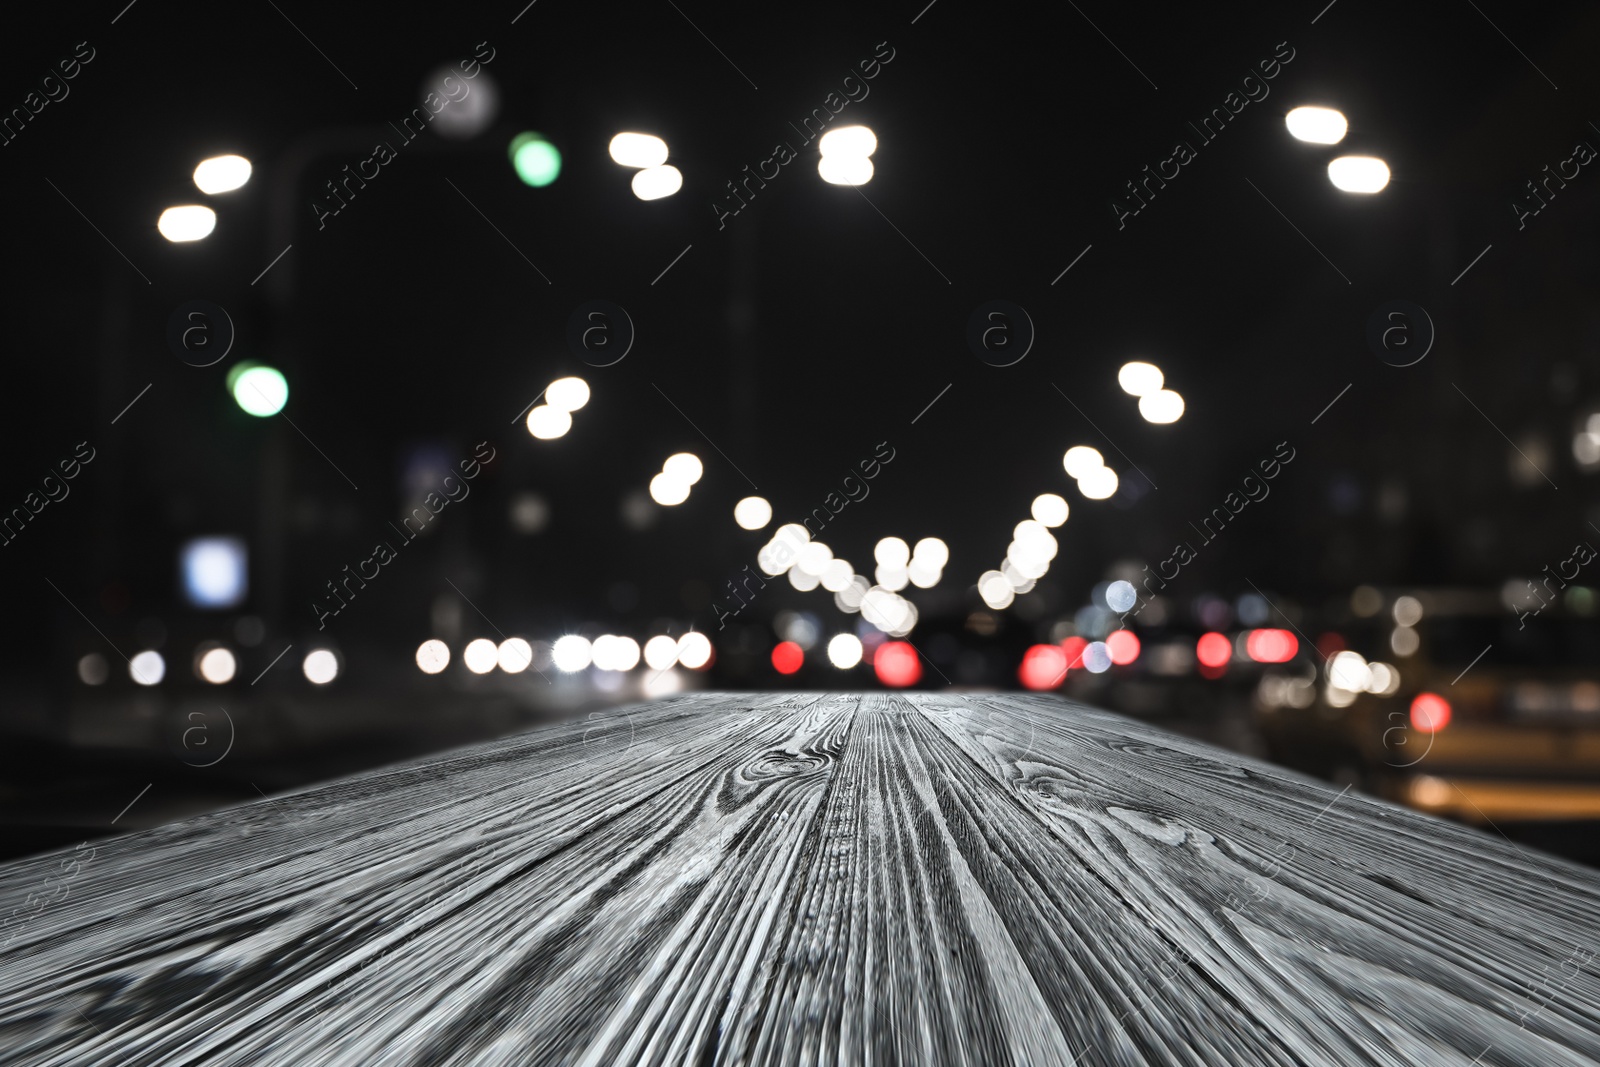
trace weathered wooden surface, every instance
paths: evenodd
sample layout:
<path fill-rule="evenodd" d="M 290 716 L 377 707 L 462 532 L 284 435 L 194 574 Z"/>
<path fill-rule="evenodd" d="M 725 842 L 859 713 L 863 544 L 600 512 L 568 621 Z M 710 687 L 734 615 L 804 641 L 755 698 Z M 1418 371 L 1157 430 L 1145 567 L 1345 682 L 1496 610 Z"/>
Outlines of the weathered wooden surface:
<path fill-rule="evenodd" d="M 1053 698 L 934 695 L 716 695 L 686 697 L 552 727 L 471 750 L 96 845 L 69 868 L 59 853 L 3 867 L 0 916 L 30 904 L 0 955 L 0 1062 L 38 1064 L 453 1064 L 776 1063 L 1572 1065 L 1600 1062 L 1600 875 L 1487 837 Z"/>

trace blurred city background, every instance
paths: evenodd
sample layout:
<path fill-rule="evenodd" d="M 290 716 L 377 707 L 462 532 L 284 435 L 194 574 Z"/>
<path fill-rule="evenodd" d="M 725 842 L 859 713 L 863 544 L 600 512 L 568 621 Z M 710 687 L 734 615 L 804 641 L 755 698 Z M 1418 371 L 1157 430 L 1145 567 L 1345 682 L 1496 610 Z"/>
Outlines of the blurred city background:
<path fill-rule="evenodd" d="M 1055 691 L 1591 862 L 1600 803 L 1600 522 L 1600 272 L 1594 46 L 1600 13 L 1582 4 L 1543 10 L 1244 4 L 1221 10 L 976 11 L 953 2 L 732 13 L 666 3 L 616 10 L 549 3 L 418 11 L 114 3 L 7 15 L 0 180 L 18 219 L 10 240 L 0 581 L 9 616 L 0 655 L 0 855 L 14 856 L 177 818 L 563 718 L 698 689 Z"/>

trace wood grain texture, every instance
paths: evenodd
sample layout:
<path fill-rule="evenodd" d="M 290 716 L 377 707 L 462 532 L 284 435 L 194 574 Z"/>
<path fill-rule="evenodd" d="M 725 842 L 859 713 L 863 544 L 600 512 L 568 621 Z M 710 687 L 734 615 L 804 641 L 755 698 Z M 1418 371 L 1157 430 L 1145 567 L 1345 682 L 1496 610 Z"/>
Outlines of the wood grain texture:
<path fill-rule="evenodd" d="M 935 694 L 704 694 L 609 712 L 467 750 L 2 868 L 0 899 L 0 1064 L 316 1064 L 1277 1064 L 1600 1065 L 1600 874 L 1504 842 L 1056 698 Z"/>

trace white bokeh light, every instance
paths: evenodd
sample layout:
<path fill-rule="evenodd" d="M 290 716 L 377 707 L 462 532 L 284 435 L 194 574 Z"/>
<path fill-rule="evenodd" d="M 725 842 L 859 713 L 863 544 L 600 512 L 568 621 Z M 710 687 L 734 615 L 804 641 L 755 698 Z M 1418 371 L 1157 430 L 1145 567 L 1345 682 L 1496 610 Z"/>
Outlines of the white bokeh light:
<path fill-rule="evenodd" d="M 736 505 L 734 511 L 735 522 L 743 529 L 752 531 L 764 528 L 772 520 L 772 509 L 770 503 L 764 498 L 756 496 L 742 498 Z"/>
<path fill-rule="evenodd" d="M 1066 451 L 1063 457 L 1063 467 L 1070 478 L 1081 479 L 1087 474 L 1104 466 L 1104 461 L 1100 451 L 1088 446 L 1074 446 Z"/>
<path fill-rule="evenodd" d="M 569 413 L 584 408 L 591 396 L 591 389 L 582 377 L 571 376 L 555 380 L 549 384 L 544 395 L 545 402 L 551 408 Z"/>
<path fill-rule="evenodd" d="M 905 573 L 910 582 L 918 588 L 926 589 L 934 587 L 942 579 L 942 568 L 934 565 L 926 557 L 917 557 L 912 559 Z"/>
<path fill-rule="evenodd" d="M 678 640 L 678 662 L 686 668 L 698 670 L 703 668 L 711 661 L 713 649 L 709 639 L 702 633 L 691 631 Z"/>
<path fill-rule="evenodd" d="M 486 638 L 478 638 L 468 643 L 462 654 L 462 660 L 467 669 L 475 674 L 486 674 L 494 669 L 498 661 L 498 649 L 495 642 Z"/>
<path fill-rule="evenodd" d="M 532 664 L 533 653 L 531 644 L 521 637 L 510 637 L 502 641 L 497 648 L 497 663 L 501 670 L 509 674 L 521 673 Z"/>
<path fill-rule="evenodd" d="M 1296 139 L 1309 143 L 1332 145 L 1342 141 L 1348 130 L 1348 123 L 1344 115 L 1336 109 L 1310 106 L 1292 108 L 1285 117 L 1286 127 Z"/>
<path fill-rule="evenodd" d="M 1390 181 L 1390 170 L 1384 161 L 1375 157 L 1357 156 L 1344 156 L 1334 160 L 1328 164 L 1329 180 L 1340 190 L 1351 193 L 1372 194 L 1383 190 Z"/>
<path fill-rule="evenodd" d="M 170 242 L 179 243 L 201 240 L 212 233 L 216 224 L 216 214 L 211 208 L 200 205 L 186 205 L 165 209 L 157 221 L 158 232 Z"/>
<path fill-rule="evenodd" d="M 213 684 L 224 684 L 232 680 L 236 672 L 237 662 L 232 652 L 226 648 L 216 647 L 205 652 L 200 658 L 197 665 L 197 672 L 204 681 Z"/>
<path fill-rule="evenodd" d="M 871 156 L 877 148 L 877 139 L 873 131 L 865 126 L 856 125 L 836 128 L 824 134 L 818 142 L 818 148 L 822 156 L 859 157 Z"/>
<path fill-rule="evenodd" d="M 900 537 L 886 537 L 879 540 L 874 549 L 874 559 L 879 566 L 891 569 L 904 569 L 911 559 L 911 547 Z"/>
<path fill-rule="evenodd" d="M 827 655 L 833 666 L 842 670 L 852 669 L 861 662 L 863 651 L 862 641 L 853 634 L 841 633 L 831 638 L 827 647 Z"/>
<path fill-rule="evenodd" d="M 1164 383 L 1164 376 L 1161 370 L 1153 364 L 1137 361 L 1124 364 L 1119 371 L 1118 378 L 1119 384 L 1123 391 L 1135 397 L 1142 397 L 1161 389 Z"/>
<path fill-rule="evenodd" d="M 1006 608 L 1014 601 L 1015 593 L 1011 583 L 1000 570 L 985 571 L 978 581 L 978 591 L 985 604 L 992 609 L 999 610 Z"/>
<path fill-rule="evenodd" d="M 1141 397 L 1139 401 L 1139 410 L 1142 417 L 1147 421 L 1154 424 L 1169 424 L 1177 421 L 1184 414 L 1185 404 L 1180 394 L 1170 389 L 1161 389 Z"/>
<path fill-rule="evenodd" d="M 450 661 L 450 651 L 445 642 L 437 639 L 428 639 L 421 643 L 416 650 L 415 661 L 420 670 L 427 674 L 437 674 L 443 671 Z"/>
<path fill-rule="evenodd" d="M 926 565 L 936 569 L 941 569 L 949 563 L 949 549 L 944 541 L 936 537 L 921 538 L 913 547 L 912 559 L 923 561 Z"/>
<path fill-rule="evenodd" d="M 830 184 L 845 186 L 858 186 L 866 184 L 872 179 L 875 167 L 871 159 L 863 156 L 824 156 L 819 160 L 818 169 L 820 176 Z"/>
<path fill-rule="evenodd" d="M 835 558 L 828 563 L 820 576 L 820 585 L 829 592 L 841 592 L 849 585 L 854 575 L 853 567 L 843 559 Z"/>
<path fill-rule="evenodd" d="M 553 643 L 551 652 L 553 664 L 563 673 L 577 673 L 589 667 L 592 661 L 592 646 L 590 641 L 580 635 L 565 635 Z"/>
<path fill-rule="evenodd" d="M 526 426 L 531 435 L 538 439 L 545 440 L 555 439 L 564 435 L 571 429 L 572 420 L 569 412 L 547 404 L 535 405 L 526 418 Z"/>
<path fill-rule="evenodd" d="M 1118 580 L 1111 583 L 1106 590 L 1105 597 L 1107 605 L 1112 611 L 1125 612 L 1132 608 L 1137 601 L 1137 592 L 1135 587 L 1129 582 L 1125 580 Z"/>
<path fill-rule="evenodd" d="M 880 564 L 874 569 L 874 578 L 877 585 L 894 592 L 898 592 L 906 587 L 910 580 L 908 567 L 887 567 Z"/>
<path fill-rule="evenodd" d="M 165 661 L 158 651 L 148 650 L 137 653 L 129 662 L 130 675 L 136 683 L 149 686 L 157 684 L 163 679 L 165 671 Z"/>
<path fill-rule="evenodd" d="M 797 555 L 796 568 L 805 574 L 820 578 L 826 568 L 833 559 L 833 553 L 830 547 L 823 542 L 813 541 L 804 546 Z"/>
<path fill-rule="evenodd" d="M 608 146 L 610 156 L 614 162 L 622 166 L 638 169 L 657 167 L 665 163 L 669 155 L 667 143 L 658 136 L 634 132 L 624 132 L 614 135 Z"/>
<path fill-rule="evenodd" d="M 193 179 L 200 191 L 208 195 L 213 195 L 235 190 L 245 185 L 251 177 L 252 166 L 249 160 L 239 155 L 224 155 L 203 160 L 195 169 Z"/>
<path fill-rule="evenodd" d="M 302 665 L 302 672 L 308 680 L 317 685 L 326 685 L 336 678 L 340 670 L 339 660 L 335 653 L 329 649 L 319 648 L 311 651 L 305 656 Z"/>
<path fill-rule="evenodd" d="M 652 478 L 649 487 L 650 496 L 658 504 L 664 506 L 676 506 L 687 500 L 690 490 L 689 485 L 663 471 Z"/>
<path fill-rule="evenodd" d="M 1097 500 L 1107 499 L 1116 493 L 1119 482 L 1118 477 L 1114 471 L 1107 467 L 1102 467 L 1086 474 L 1078 479 L 1078 488 L 1086 498 Z"/>
<path fill-rule="evenodd" d="M 643 649 L 643 657 L 646 664 L 651 670 L 662 671 L 674 666 L 678 661 L 679 650 L 677 640 L 667 635 L 656 635 L 647 641 Z"/>
<path fill-rule="evenodd" d="M 1070 509 L 1067 501 L 1058 494 L 1046 493 L 1036 497 L 1031 506 L 1031 515 L 1038 522 L 1047 527 L 1053 528 L 1061 526 L 1067 521 Z"/>
<path fill-rule="evenodd" d="M 672 455 L 663 463 L 662 472 L 675 480 L 683 482 L 687 486 L 693 486 L 701 479 L 703 472 L 703 464 L 695 454 L 685 452 Z"/>
<path fill-rule="evenodd" d="M 681 171 L 673 165 L 661 165 L 638 171 L 631 180 L 631 187 L 635 196 L 642 201 L 651 201 L 664 198 L 675 194 L 682 188 L 683 180 Z"/>

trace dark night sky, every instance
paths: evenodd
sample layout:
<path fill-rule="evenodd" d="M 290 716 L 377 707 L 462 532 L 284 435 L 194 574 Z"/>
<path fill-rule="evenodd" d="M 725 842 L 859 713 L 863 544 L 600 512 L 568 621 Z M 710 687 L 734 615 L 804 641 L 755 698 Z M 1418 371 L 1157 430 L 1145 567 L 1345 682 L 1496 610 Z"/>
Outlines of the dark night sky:
<path fill-rule="evenodd" d="M 284 544 L 281 560 L 257 548 L 254 606 L 291 632 L 315 621 L 306 604 L 404 510 L 399 477 L 414 446 L 440 446 L 453 461 L 488 439 L 499 456 L 413 564 L 353 608 L 346 626 L 414 644 L 444 575 L 520 626 L 713 618 L 684 607 L 685 582 L 712 586 L 753 560 L 763 537 L 736 529 L 729 512 L 752 482 L 793 522 L 884 440 L 897 456 L 823 538 L 863 570 L 879 536 L 944 537 L 953 557 L 929 604 L 964 605 L 1038 492 L 1062 492 L 1074 505 L 1058 561 L 1037 596 L 1068 613 L 1117 560 L 1154 564 L 1283 440 L 1297 458 L 1183 578 L 1185 596 L 1257 583 L 1312 600 L 1364 580 L 1492 582 L 1562 557 L 1596 515 L 1569 448 L 1573 419 L 1596 406 L 1596 190 L 1588 167 L 1520 232 L 1510 205 L 1522 185 L 1586 140 L 1597 146 L 1593 11 L 1339 1 L 1312 24 L 1319 5 L 1084 6 L 996 8 L 940 0 L 932 8 L 837 5 L 778 11 L 538 3 L 512 25 L 521 3 L 416 9 L 135 3 L 114 2 L 8 17 L 0 106 L 19 106 L 36 80 L 87 39 L 96 58 L 0 155 L 0 183 L 11 209 L 3 504 L 11 508 L 81 439 L 98 449 L 70 498 L 48 507 L 0 557 L 0 588 L 13 608 L 15 665 L 87 636 L 47 577 L 112 636 L 175 604 L 174 551 L 187 535 L 231 530 Z M 503 105 L 492 130 L 466 144 L 423 135 L 319 232 L 310 204 L 323 180 L 370 154 L 373 131 L 409 112 L 425 74 L 488 41 Z M 823 184 L 805 152 L 720 231 L 710 203 L 885 40 L 895 55 L 842 117 L 877 131 L 876 178 L 859 192 Z M 293 424 L 245 417 L 223 392 L 225 367 L 185 367 L 165 347 L 168 315 L 196 297 L 225 305 L 240 330 L 233 356 L 271 360 L 289 375 Z M 1262 61 L 1292 47 L 1294 60 L 1121 231 L 1110 202 Z M 222 150 L 257 162 L 251 185 L 220 201 L 217 233 L 191 246 L 167 244 L 153 225 L 167 204 L 194 201 L 193 163 Z M 622 364 L 587 369 L 562 342 L 571 309 L 599 297 L 627 307 L 640 336 Z M 1395 298 L 1426 306 L 1440 335 L 1427 360 L 1403 370 L 1379 363 L 1363 339 L 1372 310 Z M 963 338 L 971 310 L 997 297 L 1026 307 L 1039 335 L 1026 360 L 1003 370 L 978 362 Z M 605 145 L 622 128 L 664 136 L 686 184 L 671 200 L 637 202 Z M 684 448 L 707 464 L 690 501 L 640 533 L 623 528 L 619 501 Z M 575 372 L 595 390 L 565 439 L 535 443 L 512 417 L 552 378 Z M 1151 358 L 1189 404 L 1176 426 L 1149 426 L 1115 383 L 1118 365 Z M 1126 496 L 1100 505 L 1077 496 L 1059 461 L 1070 444 L 1096 445 L 1122 477 Z M 516 181 L 504 146 L 519 130 L 539 130 L 565 153 L 561 179 L 543 190 Z M 1394 182 L 1370 199 L 1338 193 L 1322 172 L 1343 151 L 1386 157 Z M 1282 113 L 1311 102 L 1343 109 L 1352 134 L 1336 151 L 1289 139 Z M 552 526 L 536 538 L 514 536 L 505 520 L 512 493 L 533 488 L 551 501 Z M 1516 484 L 1512 439 L 1543 435 L 1548 478 Z M 608 603 L 615 582 L 639 587 L 634 609 Z M 780 587 L 770 604 L 824 605 Z M 153 387 L 116 426 L 110 421 L 147 382 Z M 250 282 L 291 241 L 294 247 L 257 286 Z"/>

